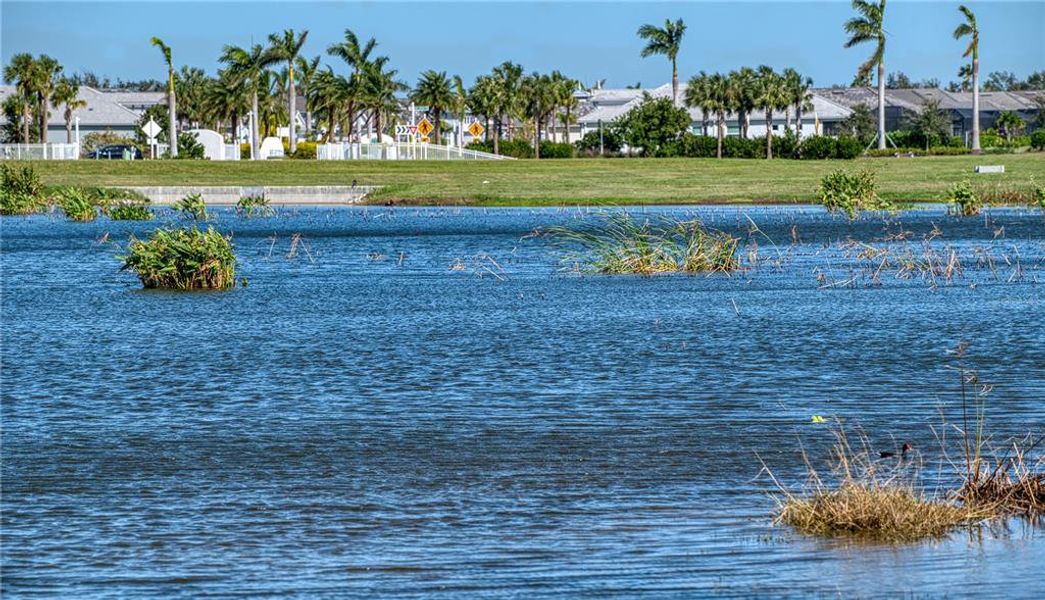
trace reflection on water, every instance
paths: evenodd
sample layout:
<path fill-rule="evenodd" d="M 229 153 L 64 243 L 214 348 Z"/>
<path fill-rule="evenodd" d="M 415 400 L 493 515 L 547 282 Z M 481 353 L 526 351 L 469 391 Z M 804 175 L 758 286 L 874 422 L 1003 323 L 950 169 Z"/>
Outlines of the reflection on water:
<path fill-rule="evenodd" d="M 810 208 L 639 208 L 638 212 L 698 218 L 745 238 L 744 258 L 757 264 L 731 277 L 591 277 L 569 273 L 553 240 L 528 233 L 553 224 L 585 226 L 600 219 L 601 210 L 286 208 L 275 218 L 244 220 L 220 211 L 213 225 L 234 233 L 248 287 L 224 293 L 141 292 L 133 275 L 118 270 L 116 242 L 157 223 L 70 224 L 48 216 L 3 219 L 3 542 L 3 593 L 98 594 L 454 595 L 633 595 L 637 593 L 769 595 L 966 594 L 985 589 L 1025 598 L 1045 593 L 1036 571 L 1045 560 L 1045 536 L 1020 522 L 922 544 L 890 548 L 805 538 L 771 525 L 772 500 L 755 452 L 789 485 L 802 481 L 799 441 L 819 461 L 831 442 L 827 429 L 809 423 L 812 414 L 859 424 L 882 448 L 912 440 L 935 477 L 941 477 L 932 430 L 942 410 L 953 418 L 956 383 L 946 350 L 967 339 L 969 361 L 991 385 L 988 418 L 999 438 L 1045 428 L 1045 220 L 1030 210 L 999 210 L 961 221 L 936 208 L 850 221 Z M 860 244 L 914 257 L 959 255 L 962 269 L 947 279 L 880 265 L 881 257 Z"/>

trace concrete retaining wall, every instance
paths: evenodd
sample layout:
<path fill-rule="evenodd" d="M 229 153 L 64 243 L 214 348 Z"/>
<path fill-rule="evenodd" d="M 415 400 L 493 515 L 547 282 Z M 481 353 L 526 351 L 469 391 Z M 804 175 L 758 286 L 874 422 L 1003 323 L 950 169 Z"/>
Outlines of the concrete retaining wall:
<path fill-rule="evenodd" d="M 158 187 L 131 187 L 127 188 L 139 192 L 157 204 L 172 204 L 190 194 L 200 194 L 207 204 L 222 205 L 235 205 L 241 197 L 252 195 L 264 195 L 271 205 L 290 204 L 350 204 L 360 202 L 378 186 L 160 186 Z"/>

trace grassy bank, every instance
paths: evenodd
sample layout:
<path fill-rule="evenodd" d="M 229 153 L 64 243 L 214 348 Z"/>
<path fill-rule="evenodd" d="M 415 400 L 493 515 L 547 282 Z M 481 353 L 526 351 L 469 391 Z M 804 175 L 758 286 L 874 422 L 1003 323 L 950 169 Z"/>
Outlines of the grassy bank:
<path fill-rule="evenodd" d="M 282 161 L 274 162 L 146 161 L 99 161 L 37 162 L 33 165 L 46 185 L 123 186 L 200 185 L 346 185 L 355 180 L 361 185 L 386 186 L 371 199 L 375 202 L 434 203 L 464 203 L 482 205 L 551 205 L 613 203 L 814 202 L 820 177 L 838 168 L 870 168 L 876 171 L 880 197 L 895 201 L 945 201 L 953 184 L 969 177 L 977 188 L 1028 189 L 1032 182 L 1045 183 L 1045 155 L 1039 154 L 935 157 L 907 159 L 863 159 L 855 161 L 820 161 L 716 159 L 606 159 L 432 162 L 410 161 Z M 1004 164 L 1005 174 L 975 176 L 972 169 L 979 164 Z"/>

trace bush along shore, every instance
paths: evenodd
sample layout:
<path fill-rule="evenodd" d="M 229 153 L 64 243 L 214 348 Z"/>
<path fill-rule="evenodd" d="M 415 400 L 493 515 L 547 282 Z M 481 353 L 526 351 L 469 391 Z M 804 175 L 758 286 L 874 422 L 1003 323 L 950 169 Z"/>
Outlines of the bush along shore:
<path fill-rule="evenodd" d="M 986 397 L 989 387 L 981 385 L 976 373 L 959 364 L 956 370 L 960 378 L 957 419 L 934 432 L 939 443 L 940 465 L 951 465 L 956 487 L 929 495 L 921 481 L 921 455 L 907 442 L 899 450 L 874 452 L 867 436 L 861 435 L 855 443 L 840 424 L 833 432 L 835 465 L 831 476 L 824 476 L 806 459 L 808 485 L 803 490 L 795 491 L 784 486 L 770 473 L 780 492 L 775 520 L 802 533 L 825 537 L 851 537 L 880 542 L 908 542 L 943 536 L 957 528 L 1006 517 L 1019 516 L 1034 520 L 1045 514 L 1045 458 L 1040 457 L 1045 436 L 1039 432 L 1006 442 L 1004 451 L 994 450 L 986 430 Z M 955 352 L 960 361 L 966 349 L 963 343 Z"/>
<path fill-rule="evenodd" d="M 163 228 L 155 230 L 148 238 L 143 240 L 132 237 L 128 245 L 122 270 L 131 270 L 136 273 L 144 287 L 177 290 L 219 290 L 236 287 L 235 272 L 237 262 L 231 237 L 223 235 L 209 226 L 204 232 L 194 225 L 187 228 Z"/>
<path fill-rule="evenodd" d="M 100 212 L 115 220 L 140 220 L 152 218 L 152 213 L 146 206 L 148 200 L 137 192 L 116 188 L 77 186 L 44 187 L 31 164 L 16 166 L 3 164 L 0 168 L 0 215 L 29 215 L 59 208 L 68 219 L 79 222 L 93 221 Z"/>

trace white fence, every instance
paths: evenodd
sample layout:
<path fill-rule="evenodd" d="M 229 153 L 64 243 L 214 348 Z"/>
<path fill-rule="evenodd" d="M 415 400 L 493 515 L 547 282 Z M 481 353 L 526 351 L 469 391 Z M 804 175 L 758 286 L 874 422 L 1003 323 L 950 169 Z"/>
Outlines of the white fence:
<path fill-rule="evenodd" d="M 0 159 L 5 160 L 77 160 L 81 154 L 79 144 L 73 143 L 37 143 L 35 144 L 0 144 Z"/>
<path fill-rule="evenodd" d="M 511 160 L 510 157 L 456 147 L 422 143 L 397 143 L 389 144 L 341 142 L 317 145 L 317 159 L 322 160 L 506 160 Z"/>

